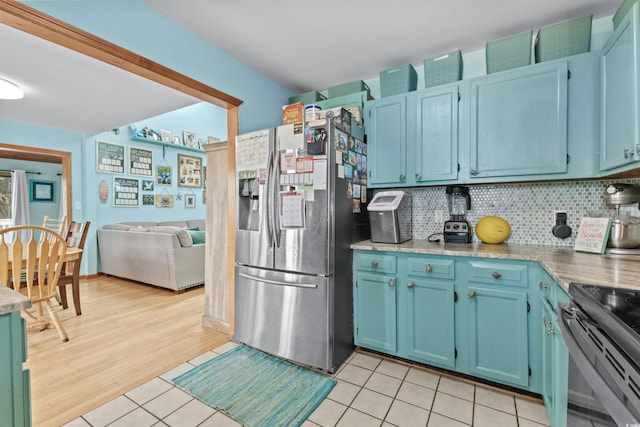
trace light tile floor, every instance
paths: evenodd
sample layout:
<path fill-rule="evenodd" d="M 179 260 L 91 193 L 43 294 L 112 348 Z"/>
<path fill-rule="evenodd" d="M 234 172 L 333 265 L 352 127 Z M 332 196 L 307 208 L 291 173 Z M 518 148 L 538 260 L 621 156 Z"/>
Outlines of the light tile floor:
<path fill-rule="evenodd" d="M 541 403 L 422 369 L 401 364 L 368 354 L 354 353 L 335 375 L 337 384 L 328 396 L 304 423 L 303 427 L 331 426 L 346 427 L 391 426 L 408 427 L 461 427 L 468 426 L 485 427 L 540 427 L 549 425 L 545 409 Z M 172 384 L 171 379 L 237 345 L 229 342 L 165 373 L 68 423 L 65 427 L 110 426 L 137 427 L 152 426 L 195 427 L 232 427 L 241 425 L 224 414 L 198 401 Z"/>

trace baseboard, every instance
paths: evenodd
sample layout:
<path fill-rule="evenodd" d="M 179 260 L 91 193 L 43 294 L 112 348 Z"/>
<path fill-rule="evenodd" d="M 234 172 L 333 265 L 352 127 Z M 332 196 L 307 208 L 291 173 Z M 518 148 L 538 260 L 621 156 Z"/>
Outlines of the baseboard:
<path fill-rule="evenodd" d="M 230 325 L 227 323 L 217 319 L 206 316 L 202 316 L 202 325 L 204 326 L 229 335 L 230 333 Z"/>

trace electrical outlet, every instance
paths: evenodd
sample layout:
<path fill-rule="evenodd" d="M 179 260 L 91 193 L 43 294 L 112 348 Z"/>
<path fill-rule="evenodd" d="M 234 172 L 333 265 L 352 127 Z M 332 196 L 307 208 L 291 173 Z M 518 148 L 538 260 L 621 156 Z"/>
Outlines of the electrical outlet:
<path fill-rule="evenodd" d="M 435 210 L 434 213 L 434 221 L 437 223 L 443 222 L 444 220 L 444 215 L 443 210 Z"/>

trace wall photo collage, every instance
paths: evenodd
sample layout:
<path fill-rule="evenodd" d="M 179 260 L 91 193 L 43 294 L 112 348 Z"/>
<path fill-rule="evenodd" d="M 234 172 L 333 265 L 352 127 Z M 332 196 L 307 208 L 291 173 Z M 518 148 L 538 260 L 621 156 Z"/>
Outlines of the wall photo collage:
<path fill-rule="evenodd" d="M 153 150 L 138 146 L 126 146 L 122 144 L 96 140 L 96 172 L 114 174 L 112 181 L 112 205 L 116 207 L 126 207 L 155 206 L 161 208 L 174 208 L 176 199 L 182 200 L 182 196 L 179 192 L 174 195 L 170 191 L 174 183 L 174 170 L 177 175 L 175 179 L 178 187 L 184 187 L 189 189 L 185 196 L 185 208 L 196 208 L 196 196 L 192 189 L 199 188 L 204 188 L 204 176 L 206 169 L 203 165 L 203 159 L 196 156 L 177 154 L 175 164 L 171 164 L 163 157 L 158 163 L 154 163 Z M 109 185 L 106 180 L 101 180 L 98 189 L 99 198 L 101 203 L 106 204 L 109 198 Z M 204 190 L 202 202 L 205 203 Z"/>

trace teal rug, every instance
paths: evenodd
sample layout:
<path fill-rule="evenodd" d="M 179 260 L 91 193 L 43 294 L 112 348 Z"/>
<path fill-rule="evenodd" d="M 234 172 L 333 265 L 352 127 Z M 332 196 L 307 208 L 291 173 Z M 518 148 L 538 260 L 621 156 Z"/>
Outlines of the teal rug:
<path fill-rule="evenodd" d="M 206 362 L 173 379 L 173 383 L 199 400 L 226 413 L 241 424 L 248 427 L 269 427 L 300 426 L 324 399 L 335 385 L 336 381 L 317 373 L 264 353 L 245 346 L 239 346 Z"/>

